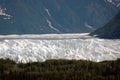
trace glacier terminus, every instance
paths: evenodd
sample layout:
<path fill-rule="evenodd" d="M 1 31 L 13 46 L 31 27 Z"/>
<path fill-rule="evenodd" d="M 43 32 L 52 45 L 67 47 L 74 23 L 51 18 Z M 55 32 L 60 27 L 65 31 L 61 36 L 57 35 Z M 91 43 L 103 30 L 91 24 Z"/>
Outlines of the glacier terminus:
<path fill-rule="evenodd" d="M 83 33 L 79 34 L 79 33 L 77 34 L 51 34 L 29 35 L 0 35 L 0 58 L 5 59 L 9 58 L 10 59 L 16 61 L 17 63 L 20 62 L 26 63 L 29 62 L 35 62 L 39 61 L 42 62 L 46 60 L 53 59 L 65 59 L 72 60 L 70 59 L 81 60 L 88 60 L 98 62 L 106 60 L 115 60 L 118 58 L 120 58 L 120 40 L 118 39 L 101 39 L 87 35 L 90 33 Z"/>

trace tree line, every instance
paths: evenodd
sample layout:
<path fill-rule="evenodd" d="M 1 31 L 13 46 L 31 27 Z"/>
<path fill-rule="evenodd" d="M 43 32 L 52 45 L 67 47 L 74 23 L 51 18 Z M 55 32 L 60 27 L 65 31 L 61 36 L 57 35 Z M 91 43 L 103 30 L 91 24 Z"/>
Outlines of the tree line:
<path fill-rule="evenodd" d="M 14 61 L 7 59 L 6 60 L 0 59 L 0 80 L 120 80 L 120 59 L 113 61 L 107 61 L 99 62 L 95 62 L 83 60 L 61 60 L 48 60 L 44 62 L 32 62 L 24 64 L 25 63 L 15 63 Z"/>

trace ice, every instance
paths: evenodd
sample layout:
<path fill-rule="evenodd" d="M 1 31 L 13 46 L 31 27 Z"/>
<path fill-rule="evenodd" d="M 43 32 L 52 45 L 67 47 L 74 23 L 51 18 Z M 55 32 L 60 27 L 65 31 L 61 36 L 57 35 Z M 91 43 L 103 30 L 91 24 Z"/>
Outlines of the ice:
<path fill-rule="evenodd" d="M 17 63 L 20 62 L 26 63 L 29 62 L 34 62 L 38 61 L 42 62 L 49 59 L 69 59 L 69 60 L 73 59 L 80 60 L 80 59 L 84 60 L 88 60 L 98 62 L 106 60 L 114 60 L 118 58 L 120 58 L 120 40 L 118 39 L 114 40 L 102 39 L 96 38 L 89 36 L 86 34 L 47 34 L 45 35 L 7 35 L 5 36 L 1 35 L 0 38 L 0 58 L 6 59 L 7 58 L 8 58 L 17 62 Z"/>

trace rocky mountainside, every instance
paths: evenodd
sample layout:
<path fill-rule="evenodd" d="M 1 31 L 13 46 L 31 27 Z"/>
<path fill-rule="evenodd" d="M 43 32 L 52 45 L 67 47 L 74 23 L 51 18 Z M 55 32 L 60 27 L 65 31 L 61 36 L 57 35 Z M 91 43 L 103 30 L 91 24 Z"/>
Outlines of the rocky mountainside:
<path fill-rule="evenodd" d="M 106 0 L 64 0 L 22 0 L 0 0 L 0 34 L 37 34 L 62 33 L 76 33 L 89 32 L 93 31 L 99 27 L 105 25 L 108 21 L 112 19 L 114 15 L 118 12 L 119 8 L 119 6 L 116 6 L 110 3 L 110 1 Z"/>
<path fill-rule="evenodd" d="M 102 38 L 116 39 L 120 39 L 120 11 L 110 22 L 103 27 L 98 29 L 99 30 L 94 31 L 96 32 L 91 33 L 92 35 L 96 35 Z"/>

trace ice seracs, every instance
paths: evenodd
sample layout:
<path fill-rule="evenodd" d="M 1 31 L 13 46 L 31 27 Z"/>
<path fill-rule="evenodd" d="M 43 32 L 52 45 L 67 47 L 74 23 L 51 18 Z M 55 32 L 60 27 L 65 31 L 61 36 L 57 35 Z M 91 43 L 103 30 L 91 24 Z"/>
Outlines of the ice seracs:
<path fill-rule="evenodd" d="M 88 36 L 87 34 L 49 34 L 45 35 L 18 35 L 8 36 L 0 36 L 0 58 L 7 59 L 5 58 L 9 58 L 17 62 L 25 62 L 23 63 L 29 62 L 44 61 L 50 59 L 72 59 L 81 60 L 79 59 L 94 61 L 99 62 L 105 60 L 114 60 L 118 58 L 120 58 L 120 40 L 116 40 L 100 39 Z"/>

